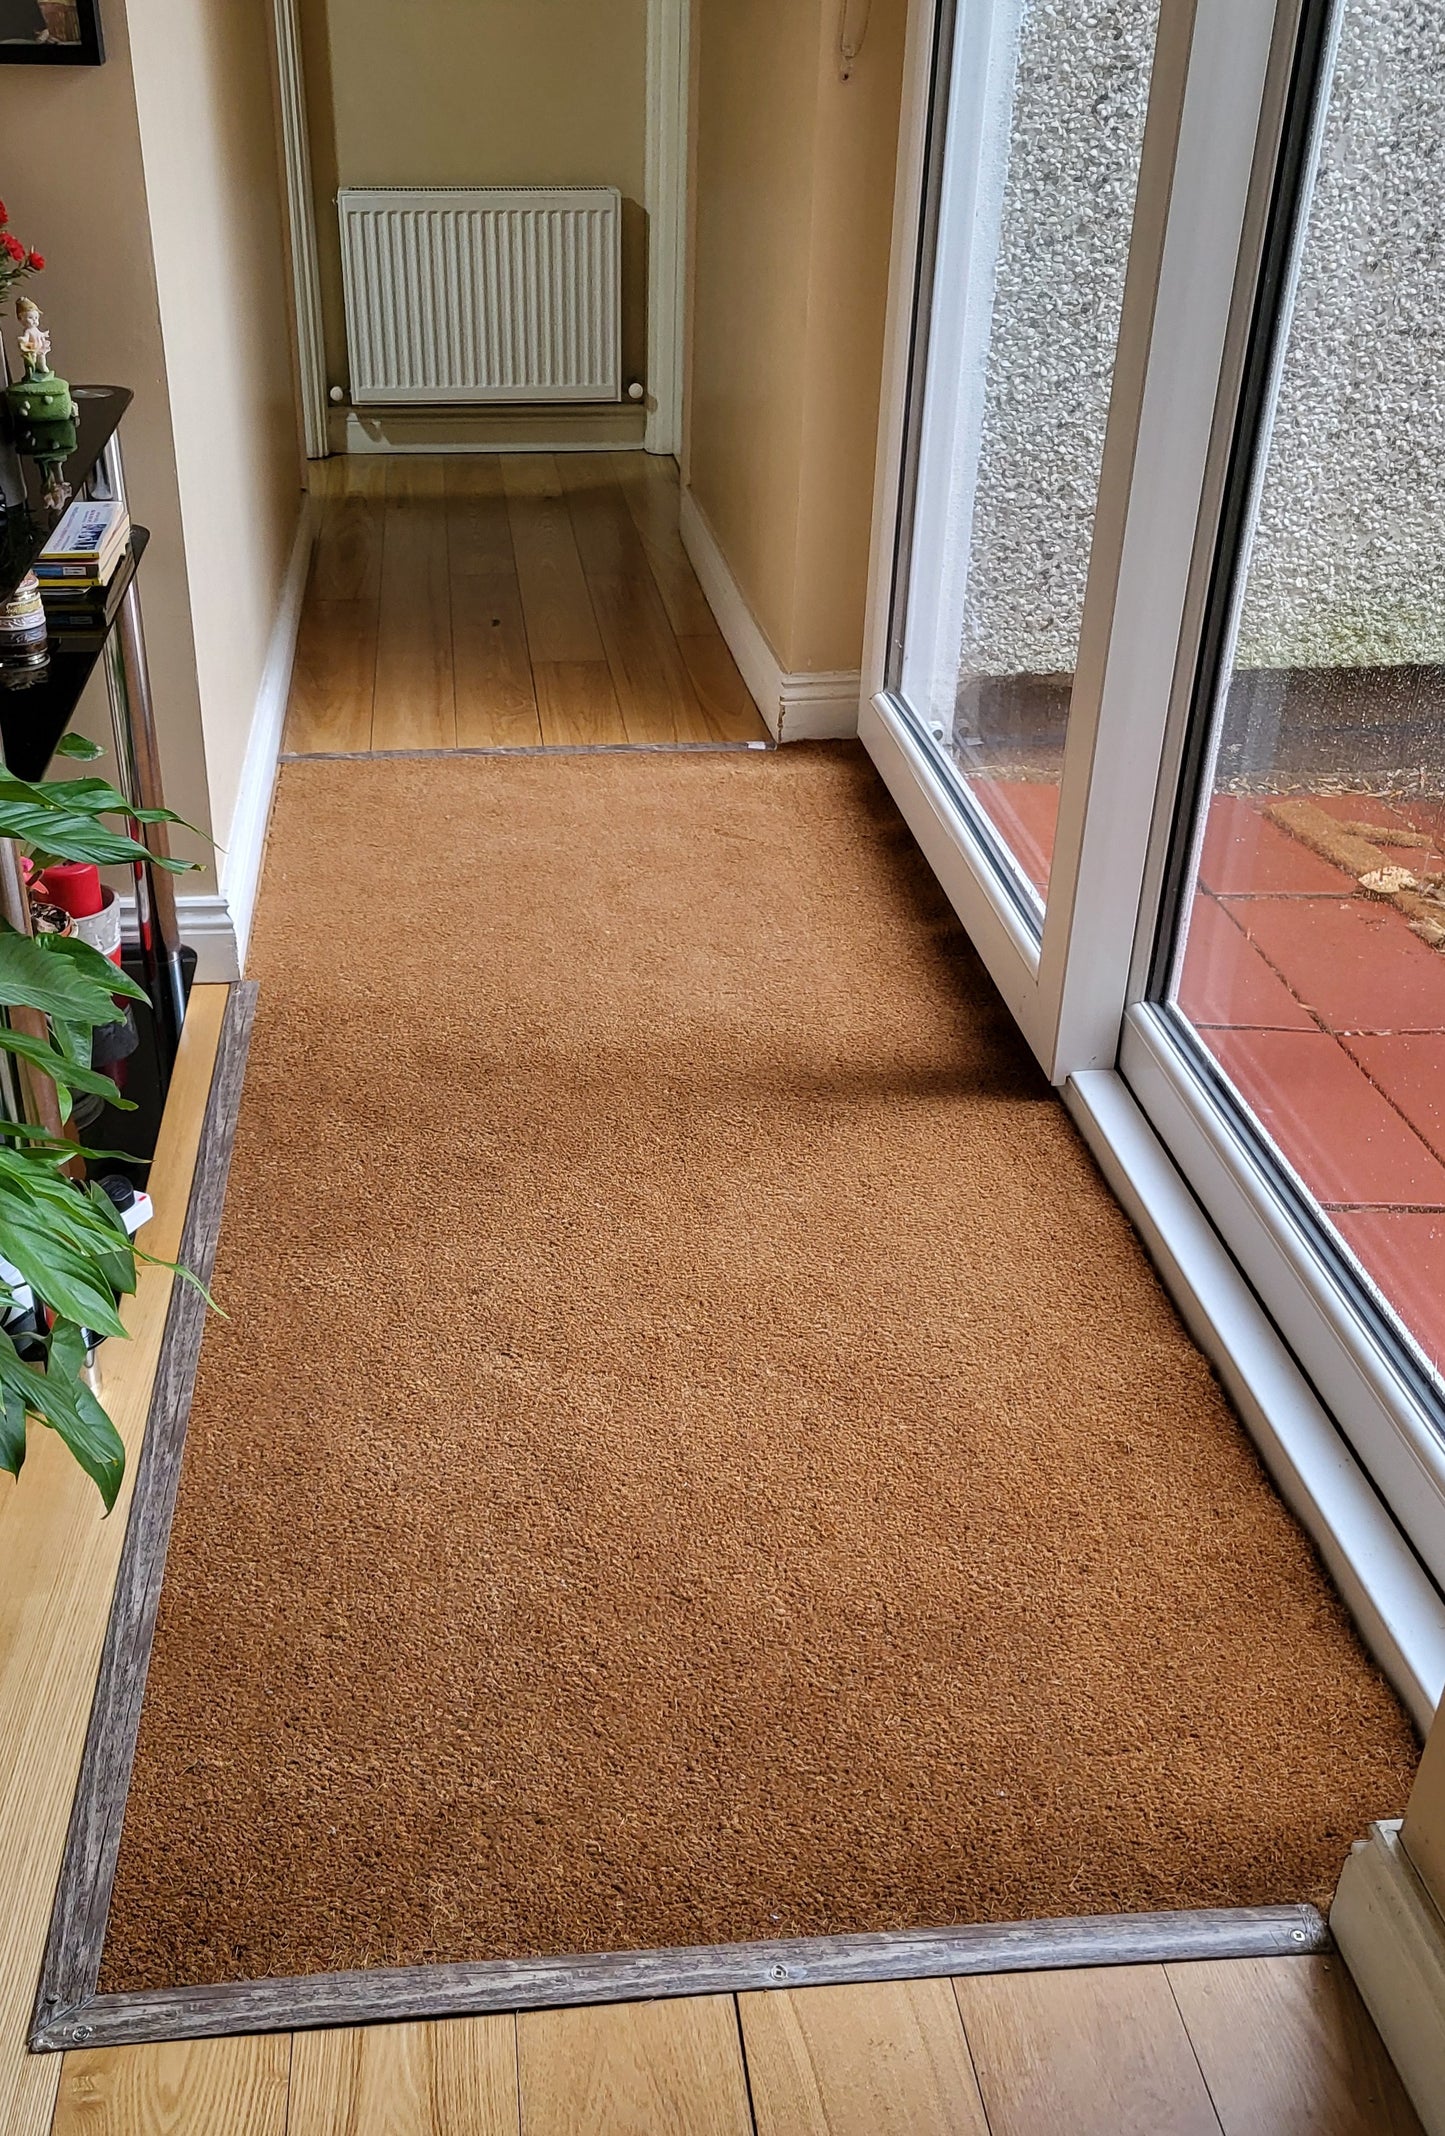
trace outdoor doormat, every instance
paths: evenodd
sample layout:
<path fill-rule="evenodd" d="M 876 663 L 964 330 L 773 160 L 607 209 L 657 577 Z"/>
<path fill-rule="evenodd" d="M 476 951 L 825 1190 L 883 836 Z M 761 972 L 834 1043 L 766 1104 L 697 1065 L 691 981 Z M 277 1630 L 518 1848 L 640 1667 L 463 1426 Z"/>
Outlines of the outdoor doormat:
<path fill-rule="evenodd" d="M 865 756 L 853 748 L 766 753 L 292 763 L 284 767 L 251 963 L 263 983 L 213 1284 L 228 1318 L 207 1323 L 168 1546 L 181 1435 L 152 1427 L 33 2036 L 41 2047 L 914 1973 L 1320 1947 L 1319 1913 L 1354 1839 L 1404 1805 L 1417 1757 L 1414 1733 L 991 986 Z"/>

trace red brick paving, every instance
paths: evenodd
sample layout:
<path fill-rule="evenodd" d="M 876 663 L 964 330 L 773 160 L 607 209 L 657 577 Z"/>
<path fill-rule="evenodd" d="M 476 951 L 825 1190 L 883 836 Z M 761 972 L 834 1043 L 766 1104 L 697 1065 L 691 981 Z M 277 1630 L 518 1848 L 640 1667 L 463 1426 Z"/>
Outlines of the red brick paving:
<path fill-rule="evenodd" d="M 1396 909 L 1360 896 L 1348 873 L 1325 861 L 1268 819 L 1266 798 L 1219 795 L 1211 804 L 1177 998 L 1205 1044 L 1327 1214 L 1356 1259 L 1438 1369 L 1445 1369 L 1445 954 L 1422 943 Z M 971 788 L 1042 895 L 1047 891 L 1059 788 L 1045 782 L 970 780 Z M 1427 833 L 1431 848 L 1380 842 L 1386 860 L 1419 872 L 1445 869 L 1445 802 L 1387 800 L 1353 794 L 1305 797 L 1338 820 Z"/>

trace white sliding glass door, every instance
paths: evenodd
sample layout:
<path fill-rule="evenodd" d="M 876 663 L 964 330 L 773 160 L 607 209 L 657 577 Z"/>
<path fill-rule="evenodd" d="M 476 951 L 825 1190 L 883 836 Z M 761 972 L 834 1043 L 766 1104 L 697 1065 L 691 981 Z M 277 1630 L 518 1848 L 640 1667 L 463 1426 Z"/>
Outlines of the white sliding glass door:
<path fill-rule="evenodd" d="M 1102 1072 L 1123 1080 L 1261 1308 L 1419 1561 L 1445 1586 L 1445 219 L 1438 169 L 1445 119 L 1445 0 L 1410 8 L 1331 0 L 916 0 L 902 177 L 863 738 L 1042 1064 L 1056 1084 Z"/>
<path fill-rule="evenodd" d="M 1199 30 L 1190 0 L 948 0 L 914 9 L 914 111 L 895 249 L 894 438 L 882 485 L 864 736 L 1042 1061 L 1054 1071 L 1073 1011 L 1066 976 L 1081 887 L 1099 869 L 1112 878 L 1123 855 L 1102 817 L 1089 825 L 1111 849 L 1088 853 L 1084 826 L 1108 698 L 1142 686 L 1116 655 L 1113 621 L 1122 599 L 1149 605 L 1148 675 L 1172 657 L 1199 491 L 1270 35 L 1255 0 L 1219 0 Z M 1213 220 L 1209 270 L 1170 268 L 1170 204 L 1184 169 L 1196 192 L 1191 213 Z M 1150 455 L 1146 481 L 1184 506 L 1165 552 L 1129 553 L 1127 534 L 1141 523 L 1140 454 Z M 1153 771 L 1135 756 L 1124 785 L 1143 793 Z M 1114 985 L 1121 1005 L 1131 905 Z M 1219 127 L 1239 154 L 1218 163 Z"/>
<path fill-rule="evenodd" d="M 1340 0 L 1308 18 L 1246 363 L 1172 819 L 1160 822 L 1161 877 L 1153 939 L 1123 1040 L 1124 1072 L 1195 1178 L 1226 1238 L 1437 1579 L 1445 1565 L 1445 751 L 1445 198 L 1437 181 L 1445 100 L 1439 57 L 1445 9 L 1385 10 L 1369 0 Z"/>

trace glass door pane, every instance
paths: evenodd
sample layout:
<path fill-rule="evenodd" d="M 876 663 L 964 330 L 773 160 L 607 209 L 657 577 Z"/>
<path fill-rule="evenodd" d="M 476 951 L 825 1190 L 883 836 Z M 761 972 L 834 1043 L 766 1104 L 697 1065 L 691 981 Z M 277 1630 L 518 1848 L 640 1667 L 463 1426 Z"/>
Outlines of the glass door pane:
<path fill-rule="evenodd" d="M 1342 0 L 1335 13 L 1335 59 L 1296 227 L 1288 299 L 1276 319 L 1248 489 L 1250 505 L 1226 601 L 1228 616 L 1170 951 L 1160 968 L 1161 996 L 1181 1015 L 1281 1167 L 1282 1192 L 1303 1202 L 1348 1295 L 1389 1314 L 1433 1374 L 1445 1373 L 1445 488 L 1445 200 L 1438 177 L 1445 108 L 1436 8 L 1384 11 L 1367 0 Z"/>
<path fill-rule="evenodd" d="M 964 806 L 976 806 L 993 830 L 1037 928 L 1048 892 L 1073 673 L 1079 642 L 1158 19 L 1158 0 L 959 0 L 934 279 L 920 300 L 931 307 L 927 381 L 920 435 L 912 572 L 896 687 Z"/>

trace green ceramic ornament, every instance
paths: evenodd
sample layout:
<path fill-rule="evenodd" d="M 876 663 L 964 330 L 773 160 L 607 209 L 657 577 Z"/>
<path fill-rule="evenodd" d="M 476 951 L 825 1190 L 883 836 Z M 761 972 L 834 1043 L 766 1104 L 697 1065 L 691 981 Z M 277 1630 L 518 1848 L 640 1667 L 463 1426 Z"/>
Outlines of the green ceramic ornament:
<path fill-rule="evenodd" d="M 18 424 L 52 426 L 73 419 L 76 411 L 69 384 L 52 371 L 49 364 L 50 337 L 41 324 L 41 313 L 31 300 L 21 297 L 15 307 L 21 328 L 18 346 L 24 365 L 24 376 L 7 388 L 7 400 Z"/>

